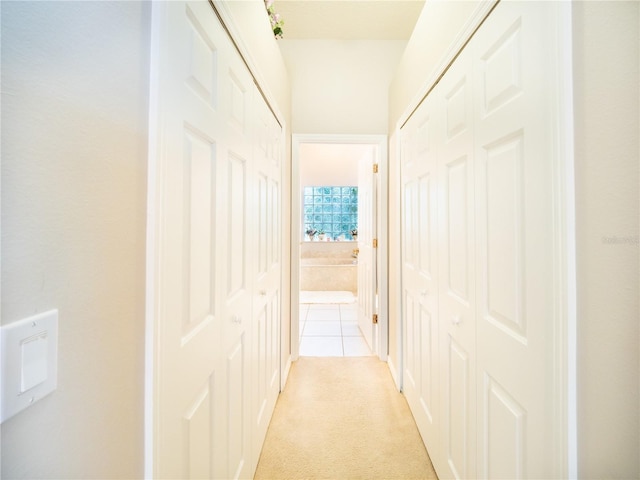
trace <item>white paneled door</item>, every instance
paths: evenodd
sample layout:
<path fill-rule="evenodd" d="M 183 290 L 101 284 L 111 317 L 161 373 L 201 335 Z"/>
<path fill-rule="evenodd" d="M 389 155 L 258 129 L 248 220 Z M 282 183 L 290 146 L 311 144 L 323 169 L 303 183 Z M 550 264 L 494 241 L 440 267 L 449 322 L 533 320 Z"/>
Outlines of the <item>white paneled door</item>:
<path fill-rule="evenodd" d="M 438 265 L 437 234 L 437 178 L 436 147 L 441 136 L 441 123 L 435 121 L 435 102 L 429 96 L 404 129 L 402 137 L 402 238 L 403 242 L 402 273 L 402 302 L 404 327 L 403 342 L 404 362 L 403 389 L 422 435 L 430 445 L 436 446 L 440 427 L 440 420 L 438 415 L 440 363 L 438 340 L 438 296 L 437 277 Z"/>
<path fill-rule="evenodd" d="M 279 391 L 280 374 L 279 351 L 280 325 L 281 273 L 280 249 L 281 245 L 281 143 L 282 135 L 281 128 L 271 113 L 268 107 L 256 91 L 254 106 L 254 143 L 255 183 L 251 219 L 253 223 L 255 260 L 253 264 L 253 333 L 252 364 L 255 368 L 251 393 L 252 409 L 252 459 L 257 462 Z M 254 471 L 257 464 L 252 467 Z"/>
<path fill-rule="evenodd" d="M 155 253 L 149 283 L 153 331 L 148 367 L 153 373 L 153 383 L 146 393 L 152 397 L 152 427 L 147 429 L 148 454 L 153 459 L 147 467 L 150 478 L 252 478 L 279 387 L 280 257 L 280 159 L 281 130 L 255 86 L 252 77 L 207 1 L 181 2 L 154 2 L 154 30 L 158 79 L 157 97 L 151 100 L 157 114 L 157 125 L 152 125 L 150 181 L 153 233 L 148 247 Z"/>
<path fill-rule="evenodd" d="M 554 414 L 553 391 L 554 387 L 553 340 L 554 302 L 559 286 L 554 277 L 554 213 L 552 205 L 557 194 L 554 190 L 554 81 L 556 77 L 551 60 L 555 51 L 553 7 L 524 3 L 516 7 L 497 9 L 474 40 L 475 103 L 474 107 L 476 174 L 477 287 L 478 475 L 484 478 L 554 478 L 551 460 L 554 454 Z"/>
<path fill-rule="evenodd" d="M 558 94 L 560 88 L 559 61 L 561 4 L 554 2 L 500 2 L 402 129 L 402 272 L 404 360 L 403 388 L 439 478 L 564 478 L 567 466 L 564 371 L 566 350 L 562 340 L 565 318 L 561 316 L 564 290 L 562 245 L 566 243 L 559 225 L 564 214 L 560 179 L 565 168 L 559 153 L 560 128 Z"/>
<path fill-rule="evenodd" d="M 371 350 L 377 353 L 377 347 L 374 343 L 374 336 L 375 326 L 372 320 L 375 312 L 376 294 L 375 282 L 376 254 L 373 243 L 376 236 L 375 217 L 375 178 L 374 169 L 375 159 L 373 147 L 369 147 L 366 154 L 359 160 L 358 171 L 358 264 L 357 268 L 358 274 L 358 321 L 360 329 Z"/>

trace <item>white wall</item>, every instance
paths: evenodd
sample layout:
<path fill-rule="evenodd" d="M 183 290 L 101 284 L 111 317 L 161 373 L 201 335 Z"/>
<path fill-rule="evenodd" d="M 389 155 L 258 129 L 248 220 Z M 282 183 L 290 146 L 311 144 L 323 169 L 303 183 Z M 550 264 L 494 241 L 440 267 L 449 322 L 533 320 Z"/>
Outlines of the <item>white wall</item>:
<path fill-rule="evenodd" d="M 573 6 L 576 204 L 577 210 L 578 346 L 578 472 L 580 478 L 640 478 L 639 367 L 639 282 L 638 255 L 639 215 L 640 107 L 639 48 L 640 4 L 636 2 L 575 2 Z"/>
<path fill-rule="evenodd" d="M 387 134 L 388 106 L 389 85 L 405 45 L 405 41 L 291 40 L 280 40 L 280 45 L 290 75 L 292 91 L 292 132 L 299 134 Z"/>
<path fill-rule="evenodd" d="M 358 186 L 358 171 L 359 161 L 367 154 L 371 155 L 371 146 L 363 145 L 329 144 L 314 144 L 302 143 L 299 152 L 300 174 L 300 182 L 301 188 L 305 186 Z"/>
<path fill-rule="evenodd" d="M 59 378 L 56 392 L 2 424 L 2 478 L 140 478 L 143 469 L 144 275 L 150 3 L 128 2 L 2 2 L 2 325 L 53 308 L 59 308 Z"/>

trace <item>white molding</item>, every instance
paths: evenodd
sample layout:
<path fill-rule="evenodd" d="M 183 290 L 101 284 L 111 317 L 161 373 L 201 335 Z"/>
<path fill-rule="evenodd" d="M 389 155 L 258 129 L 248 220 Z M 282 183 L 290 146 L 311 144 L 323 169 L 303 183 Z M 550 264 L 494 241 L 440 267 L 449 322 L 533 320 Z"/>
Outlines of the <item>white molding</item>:
<path fill-rule="evenodd" d="M 402 385 L 400 380 L 399 373 L 392 360 L 390 356 L 387 360 L 387 364 L 393 380 L 395 384 L 398 391 L 401 392 L 402 390 Z"/>
<path fill-rule="evenodd" d="M 554 472 L 558 478 L 578 479 L 577 464 L 577 310 L 575 187 L 574 150 L 573 82 L 572 59 L 573 55 L 572 34 L 572 4 L 560 2 L 557 6 L 556 40 L 557 44 L 555 63 L 556 67 L 556 85 L 554 102 L 557 110 L 553 113 L 554 151 L 554 230 L 556 234 L 554 241 L 554 266 L 555 290 L 561 294 L 556 296 L 556 303 L 554 307 L 554 344 L 553 359 L 555 376 L 554 381 L 554 423 L 557 427 L 554 449 L 556 453 Z"/>
<path fill-rule="evenodd" d="M 395 313 L 397 321 L 396 339 L 398 376 L 396 381 L 399 391 L 402 391 L 404 379 L 404 323 L 402 294 L 403 290 L 402 260 L 403 256 L 402 246 L 404 245 L 403 240 L 403 215 L 402 176 L 402 133 L 398 125 L 394 135 L 395 140 L 394 144 L 396 154 L 395 158 L 398 165 L 398 174 L 396 179 L 397 203 L 399 207 L 400 222 L 399 237 L 399 252 L 400 268 L 398 273 L 399 281 L 395 287 L 397 300 Z"/>
<path fill-rule="evenodd" d="M 284 389 L 286 385 L 291 368 L 292 364 L 292 361 L 291 354 L 287 359 L 284 366 L 282 370 L 281 380 L 280 391 L 282 392 Z"/>
<path fill-rule="evenodd" d="M 145 350 L 144 409 L 144 479 L 153 479 L 156 468 L 155 433 L 158 429 L 155 417 L 157 397 L 156 392 L 157 383 L 156 346 L 157 335 L 156 314 L 159 281 L 156 267 L 158 263 L 159 213 L 161 203 L 159 179 L 160 144 L 161 132 L 159 113 L 160 108 L 159 101 L 160 65 L 161 35 L 166 15 L 166 4 L 153 1 L 151 17 L 150 61 L 149 76 L 149 124 L 147 178 L 146 238 L 145 305 Z"/>
<path fill-rule="evenodd" d="M 424 99 L 435 86 L 476 31 L 491 11 L 500 0 L 482 0 L 460 30 L 452 43 L 436 65 L 414 97 L 409 103 L 398 120 L 396 129 L 400 130 L 408 120 Z"/>

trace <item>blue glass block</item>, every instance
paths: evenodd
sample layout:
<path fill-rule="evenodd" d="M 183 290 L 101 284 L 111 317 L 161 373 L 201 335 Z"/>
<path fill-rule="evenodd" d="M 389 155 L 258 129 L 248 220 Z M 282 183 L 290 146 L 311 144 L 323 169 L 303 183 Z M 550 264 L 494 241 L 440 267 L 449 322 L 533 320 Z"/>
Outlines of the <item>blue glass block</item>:
<path fill-rule="evenodd" d="M 305 223 L 309 223 L 313 222 L 313 215 L 304 215 L 304 221 Z"/>
<path fill-rule="evenodd" d="M 337 194 L 338 196 L 341 192 L 341 187 L 333 187 L 332 190 L 332 194 L 336 195 Z"/>
<path fill-rule="evenodd" d="M 304 209 L 304 213 L 307 214 L 313 213 L 313 206 L 311 205 L 305 205 Z"/>
<path fill-rule="evenodd" d="M 345 195 L 349 195 L 351 192 L 351 187 L 342 187 L 342 194 Z"/>
<path fill-rule="evenodd" d="M 333 196 L 332 201 L 335 204 L 341 204 L 341 196 Z"/>
<path fill-rule="evenodd" d="M 332 220 L 332 216 L 330 214 L 326 214 L 322 216 L 323 220 L 321 220 L 325 223 L 330 223 Z"/>
<path fill-rule="evenodd" d="M 357 205 L 352 205 L 350 209 L 351 212 L 353 213 L 357 213 Z"/>
<path fill-rule="evenodd" d="M 314 203 L 317 204 L 322 202 L 322 196 L 314 196 Z"/>
<path fill-rule="evenodd" d="M 331 187 L 323 187 L 322 192 L 325 195 L 330 195 L 331 193 Z"/>
<path fill-rule="evenodd" d="M 304 196 L 313 195 L 313 187 L 304 187 Z"/>
<path fill-rule="evenodd" d="M 332 221 L 335 223 L 339 223 L 341 220 L 341 215 L 337 214 L 334 214 L 332 218 Z"/>
<path fill-rule="evenodd" d="M 357 195 L 351 195 L 350 200 L 352 204 L 357 204 L 358 199 Z"/>
<path fill-rule="evenodd" d="M 352 229 L 356 229 L 356 225 L 354 224 L 350 224 L 349 227 L 349 231 L 354 230 Z"/>
<path fill-rule="evenodd" d="M 351 216 L 349 215 L 342 215 L 342 217 L 341 221 L 347 223 L 351 221 Z"/>
<path fill-rule="evenodd" d="M 322 227 L 325 232 L 326 233 L 332 229 L 332 225 L 330 223 L 326 223 L 322 225 Z"/>
<path fill-rule="evenodd" d="M 345 204 L 350 204 L 350 196 L 343 196 L 342 199 L 342 203 Z"/>
<path fill-rule="evenodd" d="M 313 206 L 313 213 L 322 213 L 322 205 L 318 204 Z"/>
<path fill-rule="evenodd" d="M 346 224 L 342 224 L 340 227 L 341 231 L 345 233 L 348 233 L 348 225 Z"/>
<path fill-rule="evenodd" d="M 341 211 L 342 206 L 340 205 L 333 205 L 332 208 L 332 212 L 335 213 L 341 213 L 342 209 Z"/>
<path fill-rule="evenodd" d="M 322 187 L 313 187 L 313 189 L 314 195 L 322 195 Z"/>
<path fill-rule="evenodd" d="M 304 196 L 304 204 L 309 204 L 313 203 L 313 196 Z"/>
<path fill-rule="evenodd" d="M 323 205 L 323 213 L 332 213 L 332 206 L 330 205 Z"/>
<path fill-rule="evenodd" d="M 315 215 L 314 218 L 314 222 L 317 223 L 322 222 L 322 215 Z"/>

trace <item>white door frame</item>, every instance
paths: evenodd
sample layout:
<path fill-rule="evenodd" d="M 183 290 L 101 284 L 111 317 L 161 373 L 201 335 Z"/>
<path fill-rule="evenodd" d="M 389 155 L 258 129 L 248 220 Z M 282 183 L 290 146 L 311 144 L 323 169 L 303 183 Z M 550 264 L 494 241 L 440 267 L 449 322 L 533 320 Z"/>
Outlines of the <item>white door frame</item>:
<path fill-rule="evenodd" d="M 372 145 L 377 147 L 379 166 L 377 184 L 378 191 L 377 200 L 377 214 L 378 244 L 377 267 L 379 283 L 378 288 L 378 321 L 379 333 L 377 340 L 376 349 L 382 361 L 386 361 L 388 353 L 388 217 L 388 135 L 326 134 L 292 134 L 291 217 L 291 357 L 294 362 L 299 356 L 299 311 L 300 263 L 300 229 L 294 226 L 299 225 L 301 216 L 300 193 L 300 160 L 299 155 L 300 145 L 305 143 L 326 144 L 337 144 Z"/>

